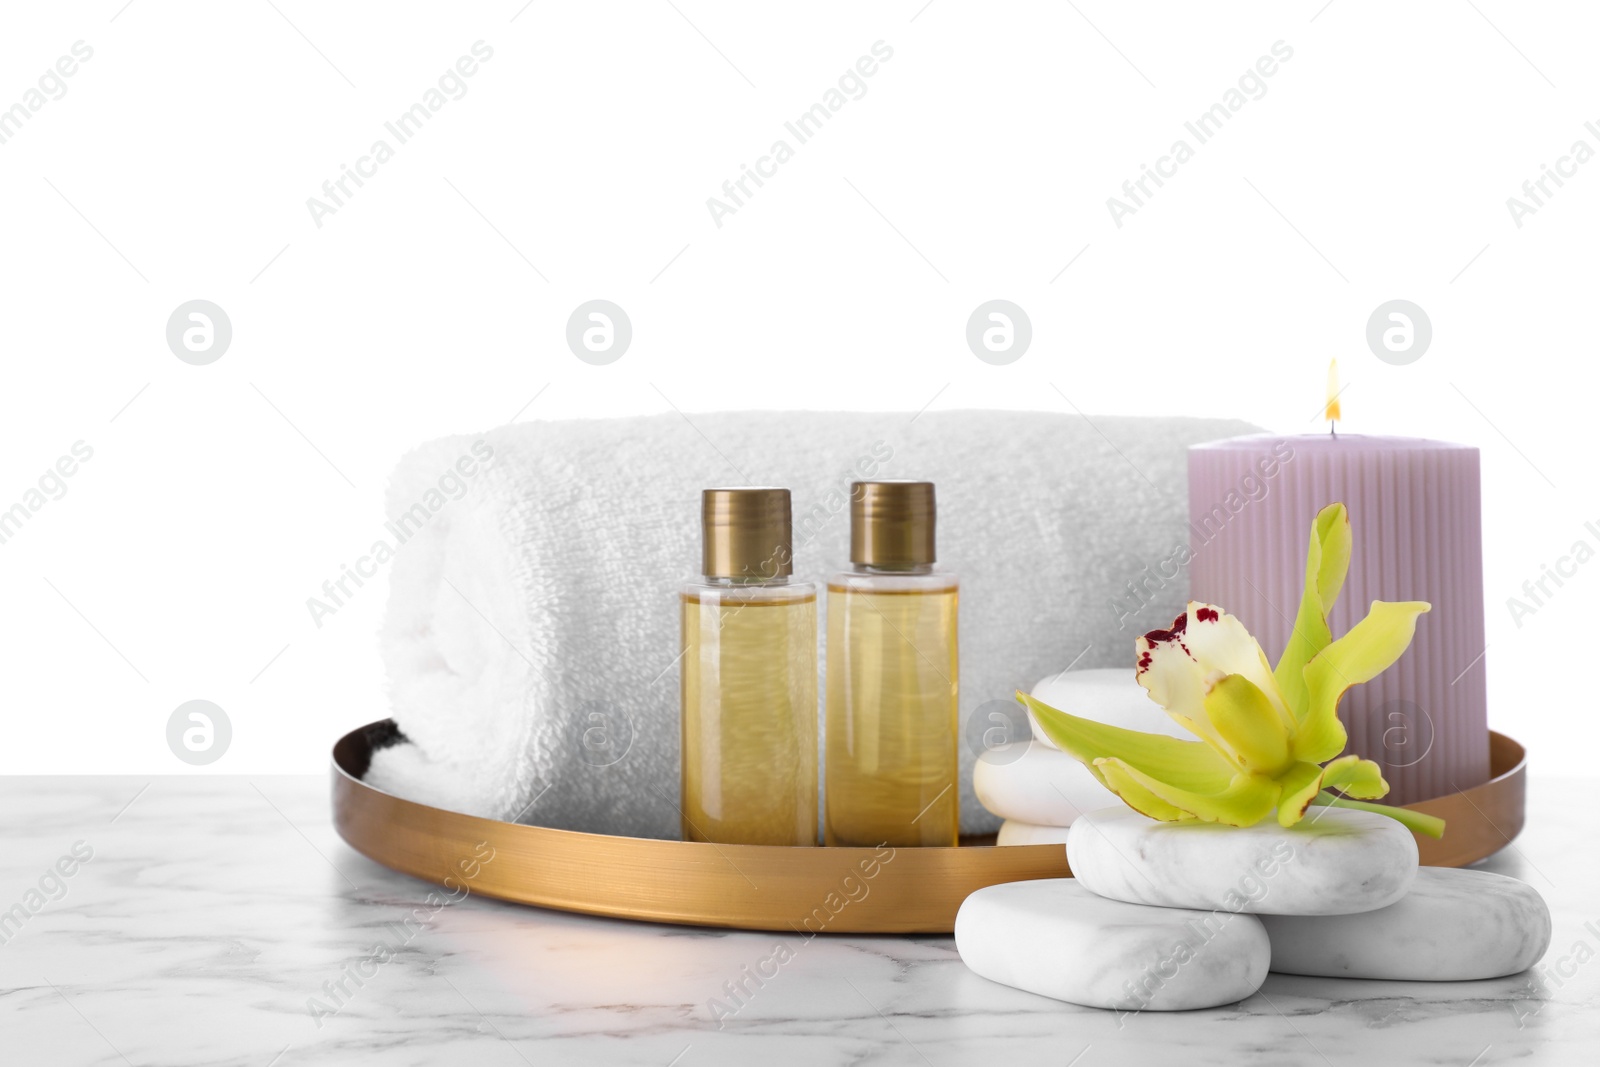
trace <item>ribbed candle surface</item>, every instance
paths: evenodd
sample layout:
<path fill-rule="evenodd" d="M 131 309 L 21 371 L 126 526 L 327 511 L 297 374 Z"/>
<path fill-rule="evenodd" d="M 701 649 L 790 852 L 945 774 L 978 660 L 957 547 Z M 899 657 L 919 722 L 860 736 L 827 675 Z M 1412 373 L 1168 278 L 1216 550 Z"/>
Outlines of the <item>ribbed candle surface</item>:
<path fill-rule="evenodd" d="M 1274 664 L 1287 642 L 1304 584 L 1304 560 L 1314 515 L 1325 505 L 1343 501 L 1349 512 L 1354 540 L 1349 574 L 1329 623 L 1336 638 L 1366 614 L 1371 601 L 1428 600 L 1433 611 L 1420 617 L 1412 646 L 1392 669 L 1346 693 L 1339 712 L 1349 731 L 1349 751 L 1379 762 L 1393 790 L 1385 802 L 1404 804 L 1480 785 L 1490 777 L 1486 710 L 1479 456 L 1477 448 L 1422 439 L 1332 435 L 1242 437 L 1196 446 L 1189 452 L 1191 598 L 1219 605 L 1243 620 Z"/>

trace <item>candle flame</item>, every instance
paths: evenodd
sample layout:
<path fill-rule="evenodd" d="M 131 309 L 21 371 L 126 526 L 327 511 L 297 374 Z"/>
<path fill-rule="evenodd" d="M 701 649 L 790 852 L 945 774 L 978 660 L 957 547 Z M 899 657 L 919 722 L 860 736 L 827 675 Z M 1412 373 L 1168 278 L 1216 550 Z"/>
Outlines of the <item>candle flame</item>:
<path fill-rule="evenodd" d="M 1341 417 L 1341 408 L 1339 398 L 1341 391 L 1339 381 L 1337 359 L 1331 359 L 1328 367 L 1325 412 L 1325 416 L 1330 423 L 1330 432 L 1334 431 L 1333 426 Z"/>

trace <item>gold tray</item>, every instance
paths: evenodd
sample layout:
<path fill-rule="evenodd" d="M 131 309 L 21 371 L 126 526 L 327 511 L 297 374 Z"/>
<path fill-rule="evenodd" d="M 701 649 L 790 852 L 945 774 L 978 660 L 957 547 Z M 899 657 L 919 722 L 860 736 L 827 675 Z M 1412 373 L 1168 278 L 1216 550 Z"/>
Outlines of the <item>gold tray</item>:
<path fill-rule="evenodd" d="M 503 822 L 451 812 L 394 796 L 362 783 L 373 751 L 402 739 L 391 719 L 353 730 L 334 745 L 332 769 L 333 816 L 338 832 L 353 848 L 386 867 L 438 884 L 519 903 L 604 916 L 669 923 L 806 933 L 949 933 L 963 898 L 981 887 L 1010 881 L 1070 876 L 1063 845 L 1006 846 L 978 843 L 958 847 L 888 849 L 723 845 L 591 834 Z M 1423 864 L 1462 867 L 1496 853 L 1521 831 L 1525 818 L 1526 764 L 1524 748 L 1510 737 L 1491 732 L 1491 781 L 1471 789 L 1409 806 L 1449 821 L 1444 840 L 1418 839 Z"/>

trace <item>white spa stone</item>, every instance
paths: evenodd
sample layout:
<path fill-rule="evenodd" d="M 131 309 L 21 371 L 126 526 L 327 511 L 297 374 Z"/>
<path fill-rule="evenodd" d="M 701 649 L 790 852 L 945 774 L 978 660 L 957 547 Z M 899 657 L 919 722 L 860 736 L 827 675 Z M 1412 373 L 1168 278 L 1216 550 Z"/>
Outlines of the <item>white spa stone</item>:
<path fill-rule="evenodd" d="M 997 745 L 983 753 L 974 765 L 973 784 L 977 799 L 987 810 L 1003 818 L 1045 826 L 1067 827 L 1079 813 L 1115 803 L 1117 799 L 1080 762 L 1060 751 L 1044 734 L 1032 714 L 1028 715 L 1034 741 Z M 1098 669 L 1062 672 L 1047 677 L 1034 687 L 1033 695 L 1051 705 L 1069 713 L 1113 725 L 1192 740 L 1192 736 L 1162 711 L 1136 682 L 1132 669 Z"/>
<path fill-rule="evenodd" d="M 1063 671 L 1046 677 L 1034 686 L 1030 695 L 1051 707 L 1081 717 L 1124 728 L 1193 740 L 1194 736 L 1177 724 L 1147 693 L 1137 682 L 1134 670 L 1129 667 Z M 1049 749 L 1058 747 L 1044 733 L 1030 712 L 1029 718 L 1034 738 Z"/>
<path fill-rule="evenodd" d="M 1054 845 L 1064 846 L 1070 829 L 1065 826 L 1049 826 L 1009 819 L 1002 823 L 998 831 L 996 844 L 1000 846 Z"/>
<path fill-rule="evenodd" d="M 1370 911 L 1395 903 L 1410 889 L 1418 870 L 1418 850 L 1412 833 L 1396 821 L 1374 813 L 1331 807 L 1314 808 L 1295 828 L 1281 828 L 1272 816 L 1248 829 L 1194 821 L 1168 823 L 1150 819 L 1123 805 L 1083 814 L 1071 827 L 1066 845 L 1070 869 L 1086 888 L 1111 899 L 1167 907 L 1236 910 L 1259 914 L 1334 915 Z"/>
<path fill-rule="evenodd" d="M 1061 751 L 1033 740 L 996 746 L 975 760 L 972 781 L 977 799 L 988 811 L 1005 819 L 1046 826 L 1067 827 L 1081 811 L 1091 811 L 1116 802 L 1116 797 L 1101 785 L 1081 762 Z"/>
<path fill-rule="evenodd" d="M 1536 963 L 1548 948 L 1552 933 L 1551 913 L 1540 894 L 1532 886 L 1512 878 L 1483 871 L 1422 867 L 1409 892 L 1397 902 L 1382 909 L 1355 915 L 1261 917 L 1272 942 L 1272 970 L 1297 975 L 1395 980 L 1444 981 L 1488 979 L 1519 973 Z"/>
<path fill-rule="evenodd" d="M 992 885 L 968 895 L 958 912 L 954 933 L 960 957 L 974 973 L 1001 984 L 1075 1004 L 1130 1012 L 1198 1009 L 1234 1003 L 1255 993 L 1266 976 L 1271 951 L 1265 930 L 1255 916 L 1146 907 L 1097 897 L 1072 879 L 1046 879 Z"/>

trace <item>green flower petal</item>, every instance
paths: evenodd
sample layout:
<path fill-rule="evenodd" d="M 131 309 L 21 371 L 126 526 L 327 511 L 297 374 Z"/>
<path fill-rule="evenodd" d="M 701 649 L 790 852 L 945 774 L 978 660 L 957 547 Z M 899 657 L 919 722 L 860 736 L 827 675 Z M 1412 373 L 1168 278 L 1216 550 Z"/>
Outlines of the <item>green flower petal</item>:
<path fill-rule="evenodd" d="M 1348 796 L 1358 799 L 1369 800 L 1380 798 L 1389 793 L 1389 784 L 1383 779 L 1379 765 L 1373 761 L 1361 758 L 1355 755 L 1347 755 L 1334 760 L 1323 769 L 1322 789 L 1338 789 Z"/>
<path fill-rule="evenodd" d="M 1230 749 L 1233 757 L 1244 771 L 1276 778 L 1290 763 L 1290 740 L 1288 731 L 1276 708 L 1258 686 L 1241 674 L 1227 674 L 1211 688 L 1204 700 L 1207 715 L 1218 734 Z"/>
<path fill-rule="evenodd" d="M 1292 750 L 1296 758 L 1319 764 L 1336 756 L 1345 747 L 1347 733 L 1337 717 L 1337 704 L 1348 687 L 1368 681 L 1393 664 L 1404 652 L 1414 636 L 1416 618 L 1432 608 L 1427 602 L 1373 602 L 1368 615 L 1337 640 L 1332 642 L 1307 663 L 1303 673 L 1308 695 L 1307 711 L 1293 739 Z"/>
<path fill-rule="evenodd" d="M 1323 768 L 1311 763 L 1297 762 L 1278 778 L 1282 793 L 1279 799 L 1277 817 L 1279 824 L 1285 827 L 1293 826 L 1302 819 L 1307 809 L 1318 795 L 1323 779 Z"/>
<path fill-rule="evenodd" d="M 1118 759 L 1146 774 L 1186 790 L 1213 792 L 1223 790 L 1236 772 L 1235 768 L 1205 743 L 1124 729 L 1071 715 L 1044 704 L 1030 695 L 1018 692 L 1017 697 L 1033 714 L 1046 734 L 1060 748 L 1087 766 L 1109 788 L 1095 761 L 1107 758 Z"/>
<path fill-rule="evenodd" d="M 1382 815 L 1394 819 L 1414 832 L 1436 839 L 1442 839 L 1446 824 L 1443 819 L 1405 808 L 1369 803 L 1340 797 L 1324 791 L 1318 795 L 1312 803 L 1317 806 L 1334 806 L 1366 811 Z"/>
<path fill-rule="evenodd" d="M 1204 821 L 1242 827 L 1253 826 L 1271 812 L 1278 801 L 1281 791 L 1277 781 L 1259 775 L 1237 774 L 1220 790 L 1203 792 L 1184 789 L 1146 774 L 1122 761 L 1113 758 L 1100 761 L 1103 771 L 1109 774 L 1125 775 L 1157 798 L 1188 814 Z"/>
<path fill-rule="evenodd" d="M 1308 690 L 1302 674 L 1306 664 L 1333 640 L 1327 620 L 1345 580 L 1352 548 L 1352 538 L 1347 510 L 1341 502 L 1324 507 L 1318 514 L 1312 527 L 1306 561 L 1304 590 L 1290 638 L 1274 672 L 1278 687 L 1297 721 L 1305 719 L 1309 706 Z"/>
<path fill-rule="evenodd" d="M 1132 809 L 1150 818 L 1160 821 L 1170 822 L 1193 818 L 1193 816 L 1158 796 L 1137 780 L 1123 763 L 1110 759 L 1101 759 L 1088 766 L 1092 773 L 1113 793 Z"/>

